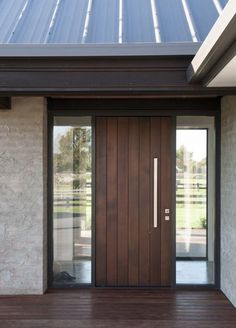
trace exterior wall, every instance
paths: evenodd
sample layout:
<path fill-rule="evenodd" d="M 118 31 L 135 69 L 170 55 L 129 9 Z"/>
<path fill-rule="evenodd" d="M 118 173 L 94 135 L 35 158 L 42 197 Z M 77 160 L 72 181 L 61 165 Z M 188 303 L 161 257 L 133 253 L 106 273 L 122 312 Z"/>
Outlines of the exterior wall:
<path fill-rule="evenodd" d="M 34 97 L 17 97 L 12 99 L 12 110 L 6 111 L 0 111 L 0 224 L 0 294 L 42 294 L 46 287 L 46 223 L 46 171 L 46 142 L 47 136 L 46 131 L 46 108 L 44 98 Z"/>
<path fill-rule="evenodd" d="M 227 96 L 222 99 L 222 134 L 221 153 L 222 151 L 221 160 L 221 237 L 221 289 L 234 305 L 236 306 L 236 231 L 236 96 Z"/>
<path fill-rule="evenodd" d="M 47 255 L 46 234 L 47 192 L 46 188 L 47 182 L 47 136 L 46 107 L 44 98 L 38 97 L 17 97 L 12 99 L 12 111 L 0 111 L 0 238 L 0 294 L 42 294 L 47 286 Z M 221 289 L 236 307 L 236 183 L 236 97 L 228 96 L 222 99 L 222 156 L 221 165 L 222 169 L 221 176 Z"/>

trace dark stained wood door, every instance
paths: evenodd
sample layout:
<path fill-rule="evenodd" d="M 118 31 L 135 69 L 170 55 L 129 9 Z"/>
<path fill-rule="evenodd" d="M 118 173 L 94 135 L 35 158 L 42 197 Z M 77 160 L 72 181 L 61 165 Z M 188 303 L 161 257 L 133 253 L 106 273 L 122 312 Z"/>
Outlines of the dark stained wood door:
<path fill-rule="evenodd" d="M 96 117 L 96 239 L 96 272 L 95 277 L 97 286 L 169 286 L 171 282 L 171 215 L 172 165 L 172 150 L 171 137 L 173 124 L 170 117 Z M 155 211 L 156 213 L 156 228 L 154 222 Z M 166 209 L 170 209 L 170 213 L 165 213 Z M 158 159 L 154 165 L 154 158 Z"/>

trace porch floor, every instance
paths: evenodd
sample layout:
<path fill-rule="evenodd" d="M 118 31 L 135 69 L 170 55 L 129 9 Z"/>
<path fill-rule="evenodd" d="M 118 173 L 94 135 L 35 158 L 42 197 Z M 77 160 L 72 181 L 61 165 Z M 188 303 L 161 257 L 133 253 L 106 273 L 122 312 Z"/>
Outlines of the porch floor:
<path fill-rule="evenodd" d="M 124 327 L 139 327 L 184 328 L 231 328 L 236 327 L 236 310 L 221 292 L 214 290 L 176 290 L 160 289 L 156 290 L 104 289 L 84 289 L 66 290 L 51 290 L 46 294 L 42 296 L 0 296 L 0 327 L 3 328 L 19 327 L 23 328 L 46 327 L 69 328 L 80 327 L 107 327 L 111 328 Z"/>

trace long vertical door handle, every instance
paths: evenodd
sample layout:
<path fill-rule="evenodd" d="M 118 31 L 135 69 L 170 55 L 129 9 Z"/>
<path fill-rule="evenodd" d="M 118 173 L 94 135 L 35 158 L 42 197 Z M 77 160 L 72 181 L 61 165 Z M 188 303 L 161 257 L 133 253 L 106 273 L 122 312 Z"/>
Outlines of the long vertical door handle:
<path fill-rule="evenodd" d="M 157 228 L 157 224 L 158 210 L 158 158 L 154 158 L 154 182 L 153 203 L 154 209 L 153 207 L 154 223 L 154 228 Z"/>

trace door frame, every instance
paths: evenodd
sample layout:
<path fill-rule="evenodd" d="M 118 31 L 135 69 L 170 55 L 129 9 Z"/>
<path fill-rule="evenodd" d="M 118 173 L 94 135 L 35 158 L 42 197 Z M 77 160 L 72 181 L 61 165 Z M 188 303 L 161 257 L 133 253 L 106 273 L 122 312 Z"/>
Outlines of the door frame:
<path fill-rule="evenodd" d="M 172 175 L 173 179 L 172 188 L 172 204 L 171 208 L 172 218 L 172 223 L 171 234 L 172 238 L 171 279 L 171 288 L 183 288 L 183 286 L 176 284 L 176 216 L 175 212 L 176 198 L 176 187 L 175 183 L 176 175 L 176 116 L 211 116 L 215 118 L 216 143 L 215 166 L 215 186 L 216 190 L 215 205 L 215 285 L 184 285 L 184 288 L 220 288 L 220 139 L 221 141 L 220 132 L 221 119 L 220 108 L 220 98 L 189 98 L 183 99 L 179 98 L 162 99 L 148 99 L 135 97 L 134 99 L 124 99 L 116 98 L 112 99 L 76 98 L 47 98 L 48 107 L 48 175 L 47 194 L 48 205 L 47 212 L 48 216 L 47 233 L 48 255 L 48 286 L 52 288 L 53 242 L 53 226 L 52 222 L 53 208 L 53 158 L 52 154 L 53 146 L 53 118 L 56 116 L 90 116 L 92 123 L 92 228 L 92 282 L 88 285 L 81 284 L 72 286 L 75 288 L 82 288 L 84 287 L 101 288 L 96 286 L 95 277 L 95 236 L 96 232 L 95 225 L 95 169 L 95 134 L 94 132 L 96 116 L 113 117 L 145 117 L 149 116 L 158 117 L 171 117 L 173 122 L 172 137 L 171 135 L 173 148 L 172 150 L 173 156 Z M 126 287 L 129 288 L 143 288 L 141 287 Z M 144 287 L 152 289 L 157 287 Z M 117 289 L 124 287 L 116 287 Z"/>

